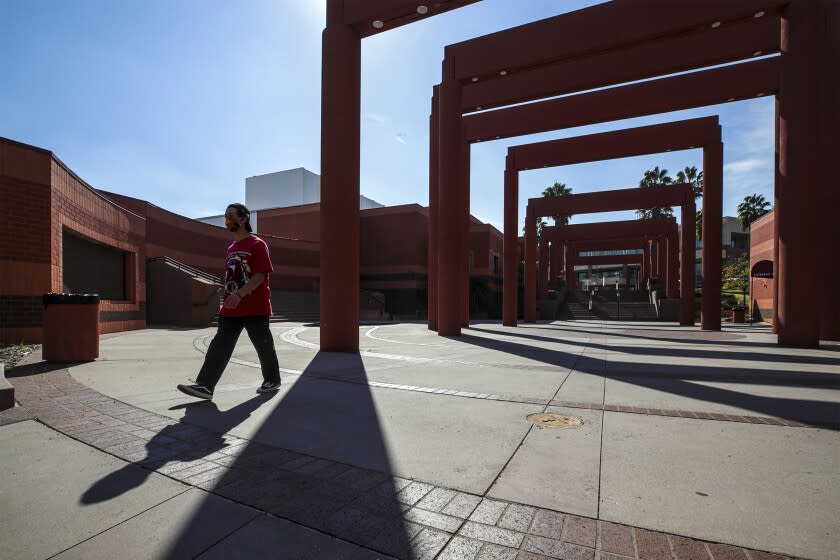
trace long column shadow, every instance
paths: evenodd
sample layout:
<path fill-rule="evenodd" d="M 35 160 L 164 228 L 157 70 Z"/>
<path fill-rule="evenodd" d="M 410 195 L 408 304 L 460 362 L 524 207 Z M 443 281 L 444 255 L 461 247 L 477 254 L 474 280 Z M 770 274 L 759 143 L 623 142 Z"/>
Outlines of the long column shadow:
<path fill-rule="evenodd" d="M 749 361 L 761 361 L 807 365 L 827 365 L 840 367 L 840 358 L 815 356 L 800 356 L 785 354 L 744 352 L 735 350 L 729 351 L 672 347 L 660 348 L 644 345 L 634 346 L 629 343 L 621 346 L 609 345 L 591 341 L 582 342 L 521 332 L 501 331 L 471 326 L 469 330 L 491 334 L 522 338 L 541 342 L 560 343 L 642 356 L 653 356 L 683 358 L 722 359 Z M 764 373 L 764 382 L 776 384 L 787 382 L 794 386 L 815 386 L 840 387 L 840 375 L 831 373 L 812 371 L 791 371 L 751 370 L 747 367 L 729 371 L 745 372 L 758 371 Z M 730 375 L 719 377 L 721 381 L 738 381 Z M 639 364 L 656 367 L 656 364 Z M 716 377 L 707 375 L 703 379 Z M 686 370 L 691 366 L 682 366 Z M 756 382 L 763 382 L 760 378 Z"/>
<path fill-rule="evenodd" d="M 552 324 L 543 324 L 538 326 L 529 325 L 529 328 L 533 328 L 551 331 L 561 331 L 565 332 L 589 334 L 600 336 L 641 339 L 662 342 L 687 343 L 702 345 L 739 346 L 750 348 L 763 348 L 780 349 L 780 344 L 771 342 L 737 341 L 745 336 L 735 333 L 727 332 L 722 335 L 735 337 L 735 340 L 727 338 L 714 338 L 722 334 L 710 332 L 705 339 L 696 337 L 697 331 L 691 331 L 684 327 L 675 327 L 677 332 L 682 332 L 693 335 L 695 337 L 667 337 L 646 335 L 636 333 L 654 329 L 640 329 L 635 333 L 630 334 L 611 331 L 595 331 L 581 328 L 576 325 L 567 326 Z M 840 352 L 840 345 L 822 344 L 818 349 L 823 351 Z M 666 332 L 665 329 L 659 328 L 655 332 Z M 769 330 L 760 332 L 770 334 Z M 758 331 L 746 331 L 742 332 L 758 332 Z M 698 331 L 702 333 L 707 331 Z"/>
<path fill-rule="evenodd" d="M 273 515 L 397 558 L 412 559 L 411 537 L 415 536 L 403 519 L 399 494 L 412 482 L 394 477 L 388 451 L 371 391 L 367 384 L 349 384 L 314 378 L 317 374 L 334 369 L 355 369 L 362 380 L 367 379 L 360 355 L 319 352 L 296 381 L 279 395 L 276 405 L 247 444 L 221 452 L 218 461 L 225 466 L 224 473 L 208 489 L 214 493 L 268 512 Z M 264 518 L 260 529 L 252 523 L 209 552 L 206 557 L 226 557 L 237 548 L 236 539 L 264 539 L 263 550 L 271 550 L 274 558 L 382 558 L 332 540 L 329 549 L 312 549 L 301 543 L 293 545 L 283 533 L 268 531 Z M 179 558 L 179 551 L 202 532 L 202 505 L 171 547 L 167 558 Z"/>
<path fill-rule="evenodd" d="M 646 364 L 606 361 L 606 369 L 603 358 L 583 353 L 575 364 L 574 370 L 624 382 L 680 396 L 707 401 L 753 411 L 761 414 L 819 426 L 834 430 L 840 429 L 840 404 L 833 402 L 752 395 L 747 393 L 693 383 L 685 380 L 738 382 L 736 377 L 721 379 L 720 366 L 681 366 L 678 362 L 660 367 L 659 375 L 637 371 Z M 558 362 L 543 349 L 538 352 L 532 347 L 525 344 L 465 334 L 460 337 L 463 342 L 477 346 L 551 364 Z M 742 383 L 750 383 L 767 375 L 767 370 L 753 369 L 743 371 L 745 377 Z M 813 372 L 786 372 L 792 379 L 791 386 L 800 386 L 795 380 L 798 373 L 809 375 Z M 552 339 L 555 343 L 569 343 L 564 340 Z M 490 331 L 496 334 L 511 334 L 507 332 Z M 633 370 L 621 372 L 622 367 Z"/>

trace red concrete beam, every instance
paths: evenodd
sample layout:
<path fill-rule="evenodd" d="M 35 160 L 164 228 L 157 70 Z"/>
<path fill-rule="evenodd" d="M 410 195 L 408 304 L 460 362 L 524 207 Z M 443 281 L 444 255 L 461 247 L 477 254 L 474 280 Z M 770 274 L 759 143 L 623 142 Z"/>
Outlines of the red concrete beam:
<path fill-rule="evenodd" d="M 434 2 L 421 0 L 339 0 L 340 5 L 340 12 L 336 15 L 342 23 L 353 26 L 362 38 L 383 32 L 480 1 L 481 0 L 435 0 Z"/>
<path fill-rule="evenodd" d="M 672 36 L 684 35 L 708 28 L 716 22 L 731 23 L 749 19 L 760 12 L 773 16 L 788 0 L 685 0 L 678 2 L 671 0 L 646 0 L 642 5 L 636 0 L 616 0 L 610 2 L 520 26 L 446 47 L 446 56 L 456 59 L 455 76 L 458 80 L 496 76 L 499 72 L 529 68 L 581 56 L 585 56 L 662 39 L 663 35 Z"/>
<path fill-rule="evenodd" d="M 551 241 L 566 241 L 570 242 L 631 237 L 642 237 L 648 235 L 654 236 L 677 230 L 676 220 L 672 218 L 656 218 L 647 220 L 629 220 L 610 222 L 579 224 L 560 226 L 548 226 L 543 228 L 541 238 Z"/>
<path fill-rule="evenodd" d="M 575 256 L 573 259 L 575 266 L 589 265 L 593 266 L 598 265 L 613 265 L 636 264 L 641 264 L 644 258 L 644 254 L 628 254 L 624 255 Z"/>
<path fill-rule="evenodd" d="M 691 185 L 687 184 L 673 184 L 673 185 L 642 188 L 631 188 L 589 193 L 576 194 L 559 197 L 542 197 L 529 199 L 527 205 L 528 211 L 533 213 L 534 218 L 546 216 L 577 214 L 631 210 L 642 208 L 677 206 L 685 204 L 687 200 L 693 201 L 694 197 Z"/>
<path fill-rule="evenodd" d="M 524 170 L 550 166 L 558 166 L 635 156 L 697 148 L 709 143 L 718 142 L 720 137 L 719 118 L 714 116 L 600 133 L 510 147 L 507 152 L 512 156 L 517 169 Z"/>
<path fill-rule="evenodd" d="M 779 85 L 779 58 L 778 57 L 611 88 L 583 94 L 464 116 L 463 121 L 467 140 L 473 142 L 533 134 L 580 126 L 712 105 L 777 93 Z"/>
<path fill-rule="evenodd" d="M 640 238 L 619 238 L 600 240 L 576 242 L 572 242 L 567 245 L 569 253 L 574 256 L 582 252 L 617 250 L 638 250 L 642 249 L 648 245 L 649 238 L 638 237 Z"/>
<path fill-rule="evenodd" d="M 494 78 L 465 84 L 463 91 L 462 106 L 464 112 L 491 108 L 649 78 L 746 59 L 758 52 L 765 55 L 778 52 L 780 47 L 779 17 L 763 17 L 716 28 L 707 27 L 704 31 L 685 36 L 674 37 L 602 54 L 567 60 Z"/>

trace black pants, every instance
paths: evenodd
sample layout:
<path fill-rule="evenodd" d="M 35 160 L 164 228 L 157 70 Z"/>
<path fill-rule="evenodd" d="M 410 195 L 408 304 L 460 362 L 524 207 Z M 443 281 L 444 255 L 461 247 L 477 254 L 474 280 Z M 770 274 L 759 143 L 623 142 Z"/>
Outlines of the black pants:
<path fill-rule="evenodd" d="M 213 391 L 229 361 L 237 341 L 244 327 L 258 354 L 264 381 L 280 382 L 279 366 L 272 335 L 269 328 L 269 316 L 225 317 L 219 316 L 218 330 L 210 344 L 202 367 L 196 380 L 197 384 L 202 385 Z"/>

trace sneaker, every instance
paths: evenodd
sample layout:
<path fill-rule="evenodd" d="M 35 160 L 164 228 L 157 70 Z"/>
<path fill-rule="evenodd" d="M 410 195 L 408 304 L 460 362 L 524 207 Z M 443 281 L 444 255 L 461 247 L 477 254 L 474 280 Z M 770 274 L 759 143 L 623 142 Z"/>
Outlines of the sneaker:
<path fill-rule="evenodd" d="M 196 384 L 188 385 L 180 384 L 176 386 L 180 391 L 188 395 L 207 400 L 212 399 L 214 393 L 205 387 L 206 386 Z"/>
<path fill-rule="evenodd" d="M 280 381 L 266 381 L 257 389 L 257 393 L 266 393 L 278 391 L 281 385 Z"/>

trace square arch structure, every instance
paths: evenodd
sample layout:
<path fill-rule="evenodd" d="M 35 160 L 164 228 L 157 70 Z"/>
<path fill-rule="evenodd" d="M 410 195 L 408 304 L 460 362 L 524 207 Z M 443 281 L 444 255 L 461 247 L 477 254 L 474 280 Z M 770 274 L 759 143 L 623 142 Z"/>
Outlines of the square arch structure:
<path fill-rule="evenodd" d="M 320 302 L 321 350 L 355 352 L 359 348 L 360 228 L 359 200 L 360 190 L 360 134 L 361 40 L 365 37 L 479 1 L 475 0 L 439 0 L 435 2 L 408 0 L 326 0 L 327 8 L 326 26 L 322 36 L 321 176 L 320 287 Z"/>
<path fill-rule="evenodd" d="M 682 223 L 693 223 L 695 212 L 695 205 L 692 187 L 688 184 L 677 184 L 668 186 L 622 189 L 556 197 L 529 198 L 526 210 L 525 227 L 525 321 L 530 322 L 536 321 L 536 284 L 534 280 L 536 273 L 536 223 L 538 218 L 544 216 L 606 212 L 665 206 L 681 206 Z M 681 238 L 680 279 L 680 324 L 685 325 L 694 325 L 695 230 L 691 228 L 683 228 Z M 532 307 L 533 301 L 533 313 L 529 313 Z"/>
<path fill-rule="evenodd" d="M 438 217 L 438 332 L 443 335 L 458 335 L 461 329 L 454 309 L 463 281 L 457 264 L 466 258 L 459 253 L 458 222 L 467 219 L 461 208 L 468 186 L 461 184 L 458 143 L 495 139 L 709 105 L 773 94 L 778 106 L 776 209 L 782 216 L 777 225 L 778 331 L 780 345 L 815 346 L 826 327 L 819 306 L 811 305 L 814 271 L 819 279 L 816 288 L 821 289 L 840 265 L 837 259 L 824 263 L 828 245 L 807 235 L 806 215 L 830 219 L 830 204 L 835 198 L 829 187 L 831 157 L 826 157 L 838 120 L 835 102 L 839 77 L 828 69 L 840 65 L 840 54 L 832 37 L 840 36 L 840 14 L 832 0 L 688 0 L 678 3 L 665 0 L 651 0 L 642 9 L 632 0 L 614 1 L 446 47 L 437 107 L 439 138 L 431 140 L 438 154 L 439 184 L 429 186 L 440 190 Z M 778 57 L 581 94 L 472 115 L 462 116 L 485 106 L 465 106 L 466 88 L 483 81 L 488 84 L 484 92 L 488 106 L 511 104 L 510 95 L 519 96 L 518 101 L 538 99 L 591 88 L 613 86 L 629 80 L 620 67 L 633 64 L 634 79 L 644 79 L 778 52 Z M 766 16 L 774 22 L 764 32 L 776 32 L 769 48 L 758 46 L 767 39 L 759 32 L 732 34 L 732 50 L 725 53 L 712 48 L 715 39 L 702 40 L 700 48 L 676 50 L 671 41 L 737 25 Z M 504 92 L 503 82 L 524 71 L 551 76 L 539 90 Z M 576 60 L 598 60 L 586 85 L 572 75 L 553 71 Z M 840 308 L 840 293 L 822 293 L 827 313 L 835 315 Z M 631 64 L 628 54 L 644 46 L 648 55 Z M 657 60 L 671 60 L 667 71 Z M 796 150 L 792 146 L 809 146 L 814 149 Z"/>
<path fill-rule="evenodd" d="M 667 283 L 666 297 L 675 297 L 677 270 L 676 271 L 677 224 L 674 218 L 657 218 L 649 220 L 631 220 L 591 224 L 579 224 L 560 226 L 551 226 L 543 228 L 540 240 L 540 261 L 544 263 L 543 244 L 547 242 L 560 245 L 574 252 L 584 250 L 646 249 L 648 240 L 655 240 L 659 246 L 657 256 L 661 259 L 657 264 L 660 275 L 664 273 Z M 516 307 L 508 310 L 503 317 L 505 326 L 516 326 Z M 552 244 L 551 265 L 559 267 Z M 507 304 L 518 306 L 518 302 L 514 301 Z M 541 273 L 541 278 L 545 281 L 545 276 Z"/>
<path fill-rule="evenodd" d="M 721 247 L 723 151 L 720 126 L 717 117 L 699 118 L 510 147 L 506 160 L 505 181 L 505 201 L 518 201 L 518 171 L 538 168 L 697 148 L 703 148 L 704 202 L 703 223 L 705 235 L 702 251 L 702 270 L 704 294 L 701 313 L 701 329 L 706 330 L 721 330 L 720 296 L 721 288 Z M 504 304 L 504 325 L 515 324 L 515 312 L 517 305 L 516 263 L 506 263 L 504 297 L 511 299 L 513 303 Z M 526 228 L 525 304 L 526 320 L 535 315 L 536 301 L 529 275 L 534 265 L 529 260 L 529 247 L 536 253 L 536 239 L 529 240 Z M 517 204 L 505 204 L 505 249 L 515 246 L 518 220 Z M 691 213 L 689 223 L 693 232 L 695 217 Z M 685 314 L 680 321 L 684 324 L 689 324 Z M 685 277 L 681 275 L 682 285 L 686 287 Z M 553 215 L 568 214 L 572 212 L 561 212 Z M 533 306 L 534 314 L 527 313 Z"/>

